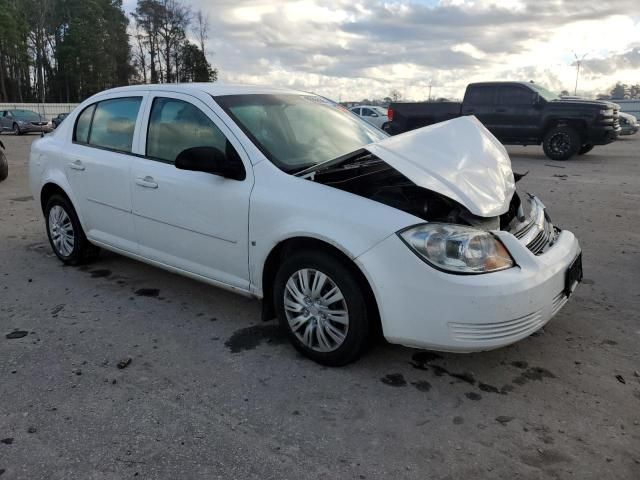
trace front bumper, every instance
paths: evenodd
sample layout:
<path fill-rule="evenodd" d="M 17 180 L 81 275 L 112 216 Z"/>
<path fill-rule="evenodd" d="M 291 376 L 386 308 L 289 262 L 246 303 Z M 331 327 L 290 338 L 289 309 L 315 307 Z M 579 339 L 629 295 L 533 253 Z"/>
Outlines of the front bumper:
<path fill-rule="evenodd" d="M 612 142 L 617 139 L 621 132 L 621 128 L 619 126 L 615 127 L 610 125 L 608 126 L 599 126 L 593 127 L 588 130 L 587 139 L 587 143 L 595 145 L 604 145 Z"/>
<path fill-rule="evenodd" d="M 526 337 L 546 324 L 567 301 L 564 291 L 566 270 L 580 252 L 578 241 L 570 231 L 562 231 L 551 248 L 537 257 L 510 233 L 494 232 L 509 250 L 518 266 L 504 271 L 478 275 L 455 275 L 438 271 L 419 259 L 395 234 L 356 259 L 371 285 L 378 304 L 384 336 L 389 342 L 414 347 L 445 351 L 464 352 L 488 350 L 507 345 Z"/>

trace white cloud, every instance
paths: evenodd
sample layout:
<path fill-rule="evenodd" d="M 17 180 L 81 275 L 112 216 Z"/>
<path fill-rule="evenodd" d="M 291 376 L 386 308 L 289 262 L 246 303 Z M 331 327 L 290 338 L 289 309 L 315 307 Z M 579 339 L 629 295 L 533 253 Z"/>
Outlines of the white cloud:
<path fill-rule="evenodd" d="M 534 80 L 556 90 L 573 90 L 575 71 L 573 52 L 588 53 L 579 87 L 584 92 L 604 91 L 618 80 L 633 83 L 640 83 L 640 67 L 631 62 L 613 61 L 640 44 L 640 18 L 636 0 L 386 0 L 216 0 L 184 0 L 194 8 L 208 11 L 211 20 L 210 61 L 219 68 L 221 81 L 282 84 L 345 100 L 387 96 L 393 88 L 403 92 L 406 97 L 426 99 L 429 83 L 433 84 L 432 96 L 461 97 L 467 82 L 485 80 Z"/>

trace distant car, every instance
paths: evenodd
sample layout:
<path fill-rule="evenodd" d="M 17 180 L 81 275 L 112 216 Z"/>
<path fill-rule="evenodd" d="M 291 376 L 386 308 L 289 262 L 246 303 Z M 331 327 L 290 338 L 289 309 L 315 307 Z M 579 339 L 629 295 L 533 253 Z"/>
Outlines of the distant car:
<path fill-rule="evenodd" d="M 0 131 L 11 131 L 16 135 L 32 132 L 49 132 L 53 129 L 51 123 L 47 121 L 44 117 L 34 111 L 28 110 L 15 109 L 13 110 L 4 110 L 0 111 Z"/>
<path fill-rule="evenodd" d="M 350 108 L 350 111 L 361 117 L 369 123 L 379 128 L 384 129 L 386 123 L 388 122 L 387 111 L 386 109 L 378 106 L 362 105 Z"/>
<path fill-rule="evenodd" d="M 638 131 L 640 127 L 637 120 L 635 116 L 624 112 L 619 112 L 619 119 L 621 130 L 620 135 L 633 135 Z"/>
<path fill-rule="evenodd" d="M 70 114 L 68 113 L 61 113 L 52 119 L 52 125 L 54 129 L 58 127 L 62 121 Z"/>

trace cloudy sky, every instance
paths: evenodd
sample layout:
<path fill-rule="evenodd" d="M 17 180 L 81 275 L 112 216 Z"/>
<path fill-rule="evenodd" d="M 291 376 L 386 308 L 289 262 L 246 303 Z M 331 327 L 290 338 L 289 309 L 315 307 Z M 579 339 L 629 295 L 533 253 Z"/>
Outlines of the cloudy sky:
<path fill-rule="evenodd" d="M 609 90 L 615 82 L 640 83 L 640 0 L 251 0 L 183 0 L 185 4 L 209 14 L 210 36 L 207 53 L 212 64 L 219 68 L 221 82 L 284 85 L 318 93 L 342 101 L 386 97 L 392 89 L 398 89 L 404 98 L 419 100 L 427 98 L 430 83 L 433 97 L 461 97 L 468 82 L 486 80 L 533 80 L 558 92 L 564 89 L 573 92 L 576 71 L 574 53 L 581 57 L 586 54 L 578 86 L 578 94 L 593 94 Z M 136 0 L 125 0 L 125 10 L 135 9 Z"/>

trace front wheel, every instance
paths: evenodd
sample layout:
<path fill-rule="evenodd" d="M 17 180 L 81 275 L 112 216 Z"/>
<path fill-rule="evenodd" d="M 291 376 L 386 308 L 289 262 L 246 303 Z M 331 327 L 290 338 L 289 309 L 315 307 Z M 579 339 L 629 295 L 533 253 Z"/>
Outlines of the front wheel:
<path fill-rule="evenodd" d="M 276 275 L 274 286 L 274 302 L 281 325 L 285 328 L 294 347 L 306 356 L 321 364 L 332 366 L 340 366 L 350 363 L 359 357 L 367 346 L 370 332 L 370 328 L 364 292 L 356 277 L 351 270 L 335 257 L 327 253 L 318 251 L 302 251 L 287 257 Z"/>
<path fill-rule="evenodd" d="M 580 136 L 576 130 L 570 127 L 564 126 L 553 128 L 547 132 L 543 140 L 543 149 L 546 156 L 553 160 L 567 160 L 574 156 L 579 150 L 582 144 Z"/>
<path fill-rule="evenodd" d="M 14 123 L 13 126 L 13 131 L 14 135 L 18 136 L 22 134 L 22 132 L 20 129 L 19 125 L 16 123 Z"/>
<path fill-rule="evenodd" d="M 76 265 L 93 260 L 98 254 L 101 249 L 89 243 L 85 235 L 77 215 L 71 203 L 66 197 L 59 195 L 53 195 L 47 202 L 44 213 L 45 213 L 46 224 L 48 237 L 52 248 L 57 257 L 66 264 L 72 265 Z"/>
<path fill-rule="evenodd" d="M 2 150 L 0 150 L 0 181 L 1 181 L 5 180 L 8 176 L 8 161 Z"/>
<path fill-rule="evenodd" d="M 592 144 L 585 144 L 579 149 L 578 154 L 579 155 L 583 155 L 591 151 L 594 147 L 594 145 Z"/>

